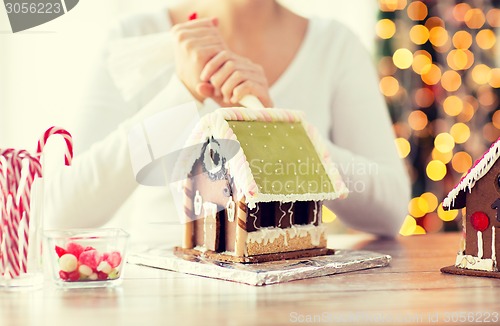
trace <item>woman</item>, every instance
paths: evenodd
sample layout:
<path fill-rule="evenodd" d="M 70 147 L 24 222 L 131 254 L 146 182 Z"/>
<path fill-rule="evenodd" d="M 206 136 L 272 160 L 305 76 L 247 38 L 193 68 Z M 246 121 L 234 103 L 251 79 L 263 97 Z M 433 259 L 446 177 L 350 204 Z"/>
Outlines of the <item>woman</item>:
<path fill-rule="evenodd" d="M 222 106 L 235 106 L 245 94 L 254 94 L 265 106 L 290 108 L 305 111 L 308 120 L 328 142 L 331 154 L 351 192 L 347 200 L 324 203 L 335 211 L 345 224 L 357 229 L 383 236 L 393 236 L 397 233 L 405 216 L 409 197 L 409 182 L 404 167 L 395 150 L 392 128 L 384 101 L 378 90 L 377 77 L 368 54 L 353 34 L 338 22 L 313 18 L 308 20 L 293 13 L 276 2 L 268 0 L 190 0 L 164 11 L 135 16 L 123 21 L 114 31 L 113 38 L 139 36 L 172 30 L 172 49 L 176 59 L 169 69 L 131 101 L 125 103 L 106 70 L 107 53 L 103 54 L 95 67 L 95 75 L 84 104 L 84 115 L 79 118 L 83 130 L 75 132 L 76 147 L 85 149 L 74 161 L 71 176 L 60 175 L 50 183 L 50 196 L 47 205 L 50 226 L 84 227 L 101 225 L 116 215 L 121 216 L 120 225 L 128 218 L 128 228 L 153 238 L 150 232 L 158 231 L 157 239 L 162 240 L 177 221 L 172 215 L 175 210 L 168 189 L 139 187 L 133 178 L 128 154 L 127 133 L 131 126 L 164 109 L 196 99 L 205 111 Z M 196 20 L 187 20 L 194 11 L 198 14 Z"/>

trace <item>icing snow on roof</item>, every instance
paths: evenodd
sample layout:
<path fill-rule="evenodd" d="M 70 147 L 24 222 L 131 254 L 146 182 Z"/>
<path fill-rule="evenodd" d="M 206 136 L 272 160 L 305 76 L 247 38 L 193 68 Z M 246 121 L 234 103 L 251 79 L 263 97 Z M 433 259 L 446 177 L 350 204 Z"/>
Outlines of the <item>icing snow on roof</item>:
<path fill-rule="evenodd" d="M 239 144 L 237 152 L 226 164 L 239 190 L 238 200 L 243 195 L 250 209 L 255 207 L 255 203 L 273 201 L 290 202 L 299 200 L 308 201 L 330 200 L 346 196 L 348 191 L 337 168 L 331 160 L 325 145 L 313 127 L 304 120 L 302 112 L 290 110 L 277 109 L 222 108 L 206 115 L 202 118 L 196 127 L 186 145 L 190 146 L 205 142 L 208 137 L 233 140 Z"/>
<path fill-rule="evenodd" d="M 500 141 L 500 137 L 481 158 L 476 161 L 474 165 L 460 181 L 457 186 L 451 190 L 447 196 L 443 201 L 443 207 L 452 209 L 456 209 L 465 207 L 465 198 L 466 190 L 470 193 L 476 182 L 488 173 L 488 172 L 495 163 L 499 157 Z"/>

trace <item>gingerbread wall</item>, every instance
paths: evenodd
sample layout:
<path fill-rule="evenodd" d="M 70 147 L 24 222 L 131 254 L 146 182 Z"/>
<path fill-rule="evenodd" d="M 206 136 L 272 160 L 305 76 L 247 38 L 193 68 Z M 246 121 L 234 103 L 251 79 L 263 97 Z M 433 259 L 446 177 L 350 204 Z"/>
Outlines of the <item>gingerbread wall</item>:
<path fill-rule="evenodd" d="M 487 174 L 477 181 L 475 185 L 472 189 L 471 193 L 467 193 L 466 204 L 466 221 L 465 225 L 466 231 L 466 255 L 478 256 L 478 240 L 477 231 L 473 226 L 471 222 L 471 216 L 476 212 L 483 212 L 489 217 L 489 226 L 482 232 L 483 244 L 483 258 L 492 258 L 492 225 L 495 229 L 497 266 L 499 266 L 498 261 L 500 254 L 500 233 L 498 229 L 500 226 L 500 222 L 497 221 L 497 210 L 491 207 L 494 202 L 500 198 L 500 187 L 498 183 L 498 178 L 500 175 L 500 159 L 493 166 Z"/>

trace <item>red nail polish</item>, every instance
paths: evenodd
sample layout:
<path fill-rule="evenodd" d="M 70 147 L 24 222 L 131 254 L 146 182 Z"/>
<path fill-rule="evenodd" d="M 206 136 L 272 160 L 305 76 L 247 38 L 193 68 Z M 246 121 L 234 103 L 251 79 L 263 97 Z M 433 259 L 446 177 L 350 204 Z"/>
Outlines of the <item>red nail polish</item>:
<path fill-rule="evenodd" d="M 194 12 L 189 16 L 189 20 L 191 20 L 189 21 L 197 19 L 198 17 L 197 18 L 197 14 L 198 13 Z"/>

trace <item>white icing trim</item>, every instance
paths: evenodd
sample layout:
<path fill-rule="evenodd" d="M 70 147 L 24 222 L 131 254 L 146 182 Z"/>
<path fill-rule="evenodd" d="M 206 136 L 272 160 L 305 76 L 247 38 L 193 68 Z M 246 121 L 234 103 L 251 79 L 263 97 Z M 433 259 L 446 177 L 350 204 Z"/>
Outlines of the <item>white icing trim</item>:
<path fill-rule="evenodd" d="M 214 220 L 217 212 L 217 204 L 210 202 L 204 202 L 203 205 L 204 214 L 204 218 L 212 217 Z"/>
<path fill-rule="evenodd" d="M 194 198 L 194 211 L 196 215 L 200 215 L 202 207 L 202 198 L 198 190 L 196 190 L 196 194 Z"/>
<path fill-rule="evenodd" d="M 492 226 L 492 232 L 491 249 L 492 253 L 491 258 L 494 262 L 496 266 L 496 235 L 495 228 L 496 227 Z"/>
<path fill-rule="evenodd" d="M 249 232 L 247 238 L 246 243 L 256 243 L 266 245 L 273 242 L 283 234 L 285 247 L 288 245 L 288 239 L 292 239 L 298 237 L 305 237 L 310 235 L 311 241 L 311 245 L 315 246 L 319 246 L 322 236 L 325 232 L 325 228 L 322 226 L 316 226 L 312 224 L 306 225 L 293 225 L 289 228 L 284 229 L 275 227 L 267 227 L 261 228 L 257 231 Z"/>
<path fill-rule="evenodd" d="M 230 222 L 234 222 L 235 216 L 235 204 L 231 197 L 230 196 L 226 205 L 226 210 L 229 223 Z"/>
<path fill-rule="evenodd" d="M 207 226 L 211 229 L 212 233 L 217 231 L 212 229 L 216 223 L 210 222 L 210 218 L 212 221 L 216 220 L 217 209 L 217 205 L 214 203 L 209 202 L 205 202 L 204 204 L 203 202 L 204 220 L 204 243 L 206 246 L 207 242 L 207 237 L 209 234 L 207 231 Z"/>
<path fill-rule="evenodd" d="M 247 238 L 246 243 L 257 243 L 265 245 L 272 243 L 283 234 L 285 241 L 285 245 L 287 245 L 287 238 L 285 229 L 274 227 L 264 227 L 257 230 L 258 231 L 249 232 Z"/>
<path fill-rule="evenodd" d="M 482 259 L 483 257 L 483 242 L 482 233 L 481 231 L 477 231 L 477 235 L 478 253 L 478 258 Z"/>
<path fill-rule="evenodd" d="M 254 229 L 258 230 L 259 229 L 261 228 L 256 226 L 257 216 L 254 214 L 257 214 L 260 208 L 260 206 L 257 206 L 257 210 L 256 208 L 255 212 L 251 213 L 250 215 L 251 219 L 253 216 L 253 223 Z"/>
<path fill-rule="evenodd" d="M 278 225 L 276 226 L 281 227 L 282 220 L 285 216 L 286 214 L 286 210 L 285 212 L 282 208 L 283 203 L 280 202 L 278 206 L 279 209 L 282 213 L 281 217 L 279 218 Z"/>
<path fill-rule="evenodd" d="M 313 218 L 312 224 L 316 223 L 318 218 L 318 209 L 319 203 L 320 202 L 314 201 Z"/>
<path fill-rule="evenodd" d="M 207 251 L 207 248 L 204 246 L 196 246 L 192 249 L 199 251 L 202 252 L 202 253 Z"/>
<path fill-rule="evenodd" d="M 456 197 L 460 194 L 459 193 L 467 190 L 470 193 L 476 182 L 484 176 L 491 168 L 497 160 L 500 154 L 499 150 L 500 148 L 500 139 L 495 142 L 479 161 L 477 161 L 473 167 L 469 171 L 461 180 L 456 187 L 452 189 L 447 196 L 443 201 L 443 206 L 450 208 L 463 208 L 461 207 L 454 207 Z"/>
<path fill-rule="evenodd" d="M 458 254 L 456 258 L 455 266 L 461 268 L 469 269 L 473 270 L 492 271 L 496 271 L 496 268 L 494 268 L 494 261 L 491 259 L 482 259 L 478 257 L 467 255 Z"/>

